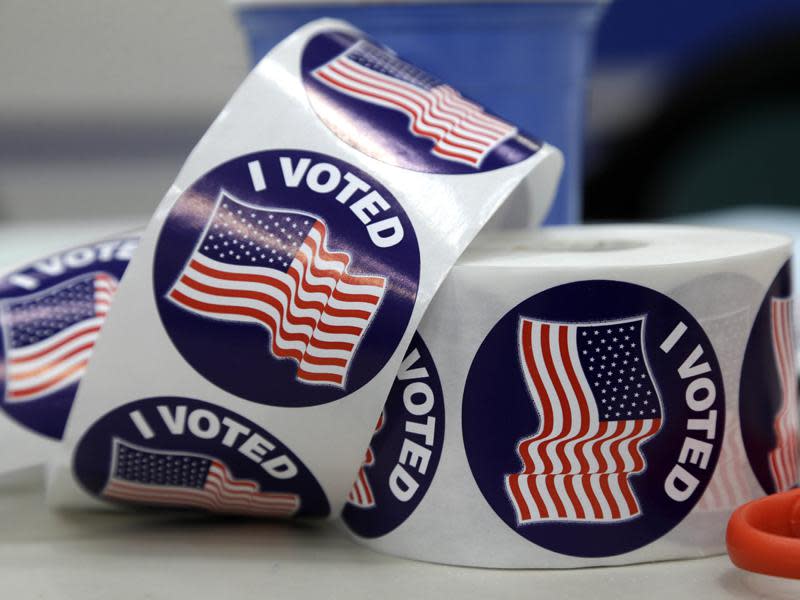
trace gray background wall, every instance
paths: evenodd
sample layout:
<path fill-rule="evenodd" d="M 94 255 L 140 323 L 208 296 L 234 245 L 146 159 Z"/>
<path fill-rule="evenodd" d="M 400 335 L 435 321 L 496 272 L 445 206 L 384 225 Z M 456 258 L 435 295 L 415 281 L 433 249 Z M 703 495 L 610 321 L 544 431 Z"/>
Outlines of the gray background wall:
<path fill-rule="evenodd" d="M 105 0 L 0 0 L 0 223 L 36 220 L 101 219 L 148 215 L 168 187 L 186 155 L 247 72 L 247 59 L 243 41 L 228 5 L 222 0 Z"/>

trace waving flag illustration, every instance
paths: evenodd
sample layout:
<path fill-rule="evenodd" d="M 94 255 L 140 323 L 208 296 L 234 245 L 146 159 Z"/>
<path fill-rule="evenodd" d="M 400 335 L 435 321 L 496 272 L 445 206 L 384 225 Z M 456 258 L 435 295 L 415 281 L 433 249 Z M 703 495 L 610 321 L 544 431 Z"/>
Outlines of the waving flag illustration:
<path fill-rule="evenodd" d="M 375 500 L 371 485 L 367 477 L 366 468 L 375 465 L 375 457 L 371 445 L 367 450 L 363 464 L 360 468 L 355 482 L 348 496 L 348 502 L 360 508 L 371 508 L 375 506 Z M 383 427 L 385 423 L 385 415 L 381 413 L 373 434 L 378 433 Z"/>
<path fill-rule="evenodd" d="M 506 488 L 520 524 L 558 520 L 611 522 L 630 518 L 642 513 L 629 478 L 647 468 L 642 446 L 660 431 L 662 412 L 658 390 L 650 374 L 643 345 L 644 316 L 613 322 L 583 323 L 561 323 L 540 321 L 522 317 L 520 321 L 518 342 L 522 369 L 539 418 L 539 429 L 530 437 L 520 441 L 517 448 L 523 467 L 521 473 L 506 475 Z"/>
<path fill-rule="evenodd" d="M 300 509 L 300 499 L 298 495 L 291 493 L 262 492 L 255 481 L 234 478 L 227 466 L 219 459 L 183 452 L 173 452 L 145 449 L 115 438 L 113 450 L 113 462 L 108 481 L 101 494 L 110 499 L 143 504 L 157 504 L 176 507 L 196 508 L 220 513 L 270 517 L 290 517 Z"/>
<path fill-rule="evenodd" d="M 485 112 L 481 106 L 465 99 L 453 88 L 393 55 L 388 51 L 363 40 L 353 45 L 337 57 L 315 70 L 312 74 L 318 81 L 342 93 L 366 102 L 401 112 L 409 118 L 409 130 L 415 136 L 431 139 L 434 143 L 432 152 L 441 158 L 477 167 L 492 150 L 518 133 L 513 125 Z"/>
<path fill-rule="evenodd" d="M 318 218 L 306 213 L 256 208 L 229 197 L 223 192 L 200 240 L 186 265 L 167 295 L 174 303 L 187 310 L 203 316 L 240 323 L 251 323 L 265 328 L 271 335 L 270 351 L 274 357 L 291 359 L 297 362 L 297 379 L 308 384 L 326 384 L 344 387 L 348 369 L 358 346 L 379 307 L 387 283 L 384 277 L 351 274 L 348 269 L 352 258 L 347 253 L 328 250 L 328 227 Z"/>
<path fill-rule="evenodd" d="M 20 403 L 34 401 L 78 382 L 84 373 L 117 286 L 117 280 L 107 273 L 94 273 L 78 276 L 50 289 L 4 302 L 0 307 L 0 317 L 5 335 L 5 360 L 6 380 L 5 403 Z"/>
<path fill-rule="evenodd" d="M 749 465 L 747 456 L 744 447 L 740 442 L 735 444 L 723 445 L 714 474 L 700 500 L 697 505 L 698 510 L 709 511 L 731 510 L 753 498 L 748 477 Z M 725 415 L 725 439 L 734 439 L 741 434 L 741 426 L 737 411 L 733 411 Z"/>
<path fill-rule="evenodd" d="M 706 512 L 718 512 L 729 511 L 752 499 L 755 492 L 751 487 L 756 484 L 743 443 L 723 443 L 713 474 L 694 510 Z M 750 307 L 746 306 L 712 315 L 702 315 L 699 321 L 706 334 L 712 339 L 716 336 L 723 336 L 732 347 L 744 347 L 750 332 L 738 325 L 749 317 Z M 741 440 L 742 428 L 738 410 L 725 412 L 723 440 Z M 729 394 L 735 390 L 728 390 Z"/>
<path fill-rule="evenodd" d="M 774 428 L 776 439 L 776 446 L 769 454 L 769 465 L 772 478 L 778 492 L 788 490 L 798 482 L 798 454 L 797 435 L 798 431 L 797 376 L 794 358 L 794 345 L 792 317 L 792 301 L 788 298 L 771 298 L 771 322 L 772 344 L 782 391 L 781 404 L 774 422 Z"/>

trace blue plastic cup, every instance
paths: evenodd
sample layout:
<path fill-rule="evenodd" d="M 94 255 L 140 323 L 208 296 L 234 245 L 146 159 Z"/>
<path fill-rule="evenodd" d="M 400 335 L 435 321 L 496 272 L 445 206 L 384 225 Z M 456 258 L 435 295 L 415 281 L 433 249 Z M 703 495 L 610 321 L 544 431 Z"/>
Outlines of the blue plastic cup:
<path fill-rule="evenodd" d="M 403 58 L 438 76 L 502 117 L 515 123 L 528 132 L 557 146 L 565 154 L 565 169 L 559 190 L 545 223 L 550 224 L 576 223 L 581 219 L 581 179 L 585 84 L 595 29 L 608 0 L 561 1 L 557 0 L 507 3 L 469 2 L 386 3 L 377 1 L 331 0 L 327 2 L 290 2 L 286 0 L 236 1 L 239 19 L 246 33 L 254 63 L 259 60 L 284 37 L 308 21 L 322 17 L 332 17 L 348 21 L 399 53 Z"/>

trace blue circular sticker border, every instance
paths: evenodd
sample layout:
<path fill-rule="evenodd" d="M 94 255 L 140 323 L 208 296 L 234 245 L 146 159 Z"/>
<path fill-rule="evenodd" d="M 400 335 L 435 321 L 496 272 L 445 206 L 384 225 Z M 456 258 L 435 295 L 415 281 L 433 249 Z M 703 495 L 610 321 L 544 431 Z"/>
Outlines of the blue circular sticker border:
<path fill-rule="evenodd" d="M 768 494 L 788 490 L 798 484 L 798 449 L 797 396 L 797 377 L 794 339 L 791 261 L 787 261 L 780 269 L 767 291 L 759 309 L 749 336 L 741 372 L 739 413 L 741 433 L 749 464 L 763 491 Z"/>
<path fill-rule="evenodd" d="M 310 103 L 316 114 L 339 139 L 367 155 L 388 164 L 420 172 L 448 174 L 467 174 L 485 172 L 505 167 L 527 159 L 542 147 L 542 142 L 520 131 L 513 125 L 496 116 L 437 78 L 406 62 L 389 49 L 367 38 L 342 30 L 320 32 L 307 42 L 301 60 L 302 77 Z"/>
<path fill-rule="evenodd" d="M 512 531 L 537 545 L 562 554 L 583 557 L 612 556 L 632 551 L 655 541 L 681 522 L 697 503 L 712 476 L 722 444 L 725 409 L 724 389 L 718 361 L 706 334 L 689 312 L 664 294 L 633 284 L 602 279 L 564 284 L 536 294 L 509 311 L 490 331 L 473 360 L 465 387 L 462 414 L 464 445 L 473 476 L 488 504 Z M 643 388 L 660 397 L 660 422 L 655 432 L 641 430 L 640 442 L 628 442 L 628 456 L 613 458 L 598 440 L 631 439 L 629 429 L 636 416 L 629 413 L 644 408 L 643 400 L 622 397 L 625 384 L 630 385 L 644 374 Z M 585 397 L 595 402 L 595 414 L 607 409 L 610 419 L 594 419 L 596 432 L 570 433 L 565 423 L 592 423 L 591 417 L 578 417 L 582 406 L 591 412 L 589 403 L 574 402 L 580 392 L 576 390 L 567 403 L 565 390 L 577 379 L 585 378 Z M 620 366 L 624 351 L 648 365 L 630 373 L 633 363 Z M 570 353 L 571 370 L 563 359 L 546 359 L 546 348 Z M 546 369 L 546 387 L 534 381 L 536 369 Z M 614 377 L 596 375 L 603 369 L 614 370 Z M 544 390 L 539 401 L 533 390 Z M 597 402 L 600 395 L 612 404 Z"/>
<path fill-rule="evenodd" d="M 299 458 L 275 436 L 246 418 L 210 402 L 178 397 L 154 397 L 131 402 L 116 408 L 97 420 L 83 435 L 76 445 L 72 467 L 75 478 L 89 494 L 109 502 L 134 506 L 201 510 L 232 515 L 286 518 L 293 517 L 327 517 L 331 511 L 328 500 L 316 479 Z"/>
<path fill-rule="evenodd" d="M 53 439 L 61 439 L 69 413 L 114 293 L 138 244 L 138 235 L 122 235 L 121 236 L 79 246 L 48 256 L 19 268 L 0 279 L 0 406 L 9 417 L 27 429 Z"/>
<path fill-rule="evenodd" d="M 367 538 L 376 538 L 387 534 L 396 529 L 412 515 L 428 491 L 436 473 L 444 444 L 445 426 L 445 405 L 441 383 L 434 359 L 418 332 L 412 339 L 382 413 L 342 515 L 347 526 L 357 535 Z"/>
<path fill-rule="evenodd" d="M 297 407 L 329 403 L 357 390 L 378 373 L 403 336 L 415 303 L 420 269 L 419 249 L 414 229 L 403 208 L 390 191 L 365 172 L 334 157 L 310 151 L 288 149 L 264 151 L 238 157 L 213 168 L 184 191 L 167 216 L 157 241 L 153 267 L 154 294 L 162 324 L 179 353 L 197 372 L 212 383 L 246 400 L 278 406 Z M 335 263 L 340 272 L 333 294 L 297 272 L 312 272 L 318 258 L 323 266 Z M 219 314 L 219 305 L 235 304 L 234 310 L 256 310 L 256 316 L 236 314 L 226 308 Z M 325 316 L 308 318 L 310 305 L 315 310 L 324 305 Z M 282 227 L 270 226 L 275 220 L 286 221 L 285 233 Z M 309 258 L 309 243 L 316 248 L 316 256 Z M 219 226 L 223 235 L 212 240 Z M 333 330 L 331 322 L 346 324 Z M 247 239 L 254 227 L 258 235 Z M 308 269 L 296 261 L 305 259 Z"/>

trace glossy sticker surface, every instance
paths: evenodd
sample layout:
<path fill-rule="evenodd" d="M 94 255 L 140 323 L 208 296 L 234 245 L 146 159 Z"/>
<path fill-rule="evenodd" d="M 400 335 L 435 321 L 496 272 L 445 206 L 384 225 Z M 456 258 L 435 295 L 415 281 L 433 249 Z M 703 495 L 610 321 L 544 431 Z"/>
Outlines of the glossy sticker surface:
<path fill-rule="evenodd" d="M 261 517 L 328 516 L 329 504 L 317 481 L 296 455 L 269 432 L 245 418 L 219 406 L 193 399 L 165 397 L 140 400 L 117 408 L 97 421 L 82 437 L 76 449 L 73 467 L 76 478 L 88 492 L 107 501 L 132 505 L 165 506 Z"/>
<path fill-rule="evenodd" d="M 212 383 L 246 400 L 278 406 L 307 406 L 331 402 L 362 387 L 383 367 L 404 334 L 416 299 L 420 260 L 415 234 L 408 217 L 390 192 L 362 171 L 335 158 L 307 151 L 277 150 L 243 156 L 223 164 L 199 179 L 181 195 L 164 223 L 156 249 L 153 274 L 156 301 L 163 325 L 178 351 L 191 366 Z"/>
<path fill-rule="evenodd" d="M 415 334 L 378 422 L 371 442 L 343 512 L 344 521 L 352 531 L 363 537 L 379 537 L 395 529 L 411 515 L 424 497 L 436 473 L 443 444 L 445 420 L 443 395 L 438 373 L 433 358 L 419 334 Z"/>
<path fill-rule="evenodd" d="M 533 543 L 562 554 L 590 557 L 617 555 L 639 548 L 661 537 L 681 521 L 700 498 L 715 469 L 724 430 L 724 389 L 716 356 L 702 328 L 688 312 L 667 296 L 638 285 L 611 281 L 582 281 L 555 287 L 529 298 L 507 313 L 489 333 L 474 358 L 464 392 L 463 413 L 464 444 L 472 472 L 486 501 L 509 528 Z"/>
<path fill-rule="evenodd" d="M 517 163 L 529 157 L 541 148 L 541 142 L 521 132 L 513 125 L 494 115 L 475 102 L 463 97 L 457 90 L 419 68 L 406 62 L 389 49 L 353 32 L 331 31 L 317 34 L 306 45 L 302 59 L 303 80 L 312 106 L 319 117 L 337 137 L 366 154 L 383 162 L 417 171 L 456 174 L 488 171 Z"/>
<path fill-rule="evenodd" d="M 764 492 L 771 493 L 785 491 L 795 486 L 798 480 L 798 415 L 797 378 L 795 355 L 793 307 L 790 265 L 787 261 L 771 285 L 759 310 L 746 349 L 740 384 L 740 418 L 742 437 L 749 462 Z"/>
<path fill-rule="evenodd" d="M 74 248 L 22 267 L 0 279 L 0 398 L 2 409 L 13 419 L 22 425 L 45 436 L 57 439 L 61 437 L 82 376 L 86 369 L 118 284 L 138 243 L 138 236 L 129 236 Z"/>

